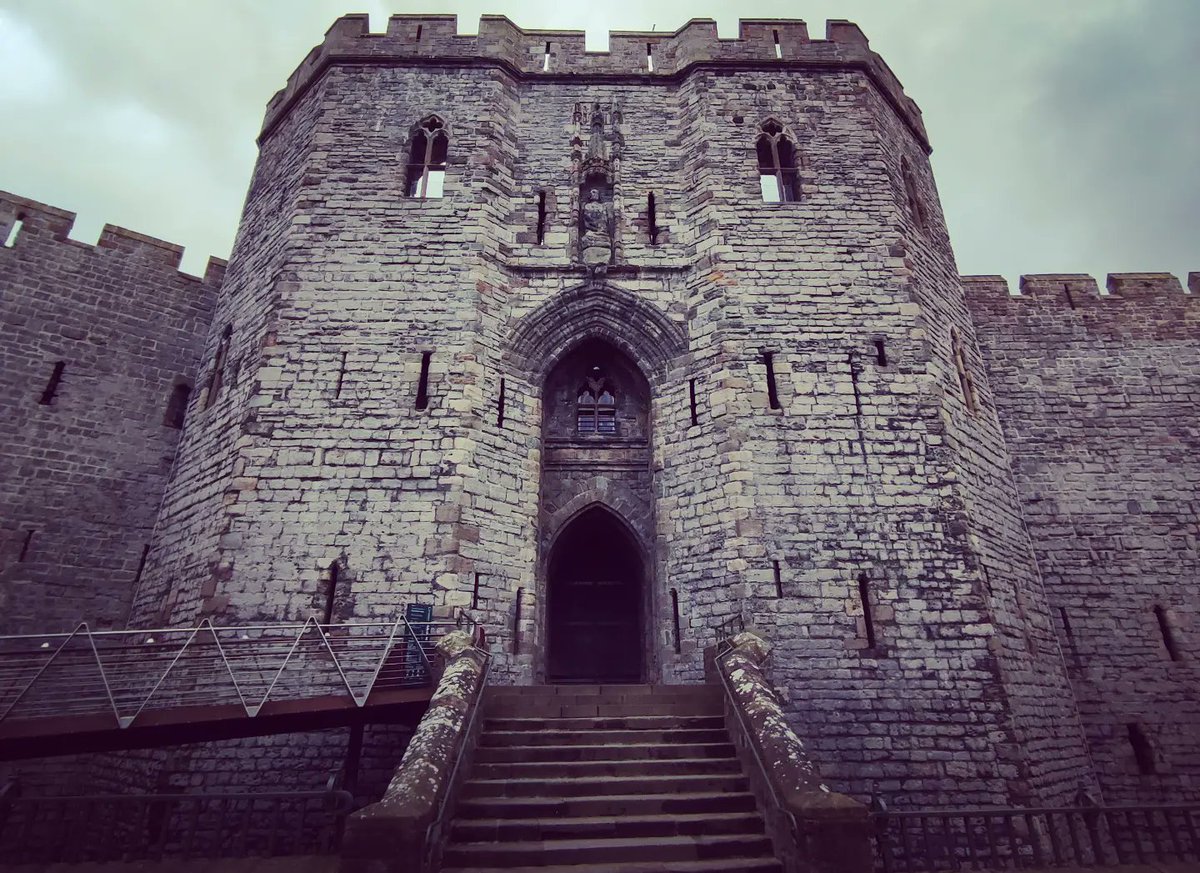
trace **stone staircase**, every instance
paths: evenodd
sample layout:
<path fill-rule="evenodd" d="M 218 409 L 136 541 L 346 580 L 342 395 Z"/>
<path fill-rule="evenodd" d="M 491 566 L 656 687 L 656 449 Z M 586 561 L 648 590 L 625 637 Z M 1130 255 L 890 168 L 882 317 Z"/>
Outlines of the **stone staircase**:
<path fill-rule="evenodd" d="M 781 870 L 723 721 L 719 686 L 606 686 L 490 687 L 481 715 L 485 718 L 472 771 L 463 785 L 442 866 L 444 873 L 488 871 L 559 873 L 692 873 L 777 873 Z"/>

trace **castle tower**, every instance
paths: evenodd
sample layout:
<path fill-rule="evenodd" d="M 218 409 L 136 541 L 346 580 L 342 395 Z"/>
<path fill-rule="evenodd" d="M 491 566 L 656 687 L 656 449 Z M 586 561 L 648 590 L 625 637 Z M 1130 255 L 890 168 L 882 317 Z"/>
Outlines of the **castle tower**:
<path fill-rule="evenodd" d="M 756 626 L 774 643 L 773 676 L 828 779 L 844 790 L 934 805 L 952 788 L 960 803 L 1062 802 L 1091 782 L 1084 744 L 936 195 L 920 112 L 855 25 L 833 21 L 819 40 L 800 21 L 742 21 L 738 40 L 718 40 L 713 21 L 692 21 L 674 34 L 612 33 L 608 53 L 586 53 L 582 32 L 524 31 L 502 18 L 484 17 L 477 36 L 458 36 L 453 17 L 393 16 L 385 34 L 369 34 L 365 15 L 341 18 L 268 106 L 255 172 L 136 609 L 142 621 L 393 617 L 411 602 L 471 610 L 491 627 L 499 682 L 702 682 L 704 649 L 729 620 Z"/>

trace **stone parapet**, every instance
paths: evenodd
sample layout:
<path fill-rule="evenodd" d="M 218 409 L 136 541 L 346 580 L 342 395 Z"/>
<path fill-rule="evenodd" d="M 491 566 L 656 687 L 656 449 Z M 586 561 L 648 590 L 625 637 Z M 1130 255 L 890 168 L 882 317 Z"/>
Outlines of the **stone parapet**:
<path fill-rule="evenodd" d="M 768 826 L 777 851 L 789 873 L 867 873 L 874 867 L 868 809 L 850 797 L 834 792 L 822 783 L 816 767 L 804 745 L 788 723 L 779 698 L 763 669 L 771 648 L 763 638 L 749 631 L 736 635 L 729 650 L 717 656 L 715 666 L 720 673 L 727 693 L 727 724 L 761 802 L 767 806 Z"/>
<path fill-rule="evenodd" d="M 457 763 L 471 753 L 473 714 L 481 701 L 487 655 L 473 646 L 468 634 L 456 631 L 441 638 L 437 647 L 446 664 L 431 702 L 381 800 L 360 810 L 348 819 L 342 842 L 342 873 L 411 873 L 422 870 L 430 852 L 429 837 L 441 809 L 453 799 L 446 796 L 455 789 L 456 775 L 466 770 Z"/>
<path fill-rule="evenodd" d="M 503 16 L 481 16 L 477 35 L 458 35 L 456 16 L 393 15 L 384 34 L 370 34 L 367 14 L 341 16 L 327 32 L 322 44 L 313 48 L 268 105 L 262 135 L 265 139 L 293 104 L 330 65 L 458 65 L 494 64 L 516 77 L 530 82 L 629 79 L 641 84 L 675 79 L 707 66 L 794 71 L 798 68 L 857 69 L 864 71 L 928 152 L 929 146 L 920 110 L 890 68 L 869 46 L 868 40 L 856 24 L 838 20 L 827 21 L 825 40 L 810 40 L 806 23 L 800 20 L 770 19 L 740 20 L 738 39 L 719 39 L 715 20 L 693 19 L 674 32 L 611 32 L 608 52 L 586 51 L 584 31 L 524 30 Z"/>

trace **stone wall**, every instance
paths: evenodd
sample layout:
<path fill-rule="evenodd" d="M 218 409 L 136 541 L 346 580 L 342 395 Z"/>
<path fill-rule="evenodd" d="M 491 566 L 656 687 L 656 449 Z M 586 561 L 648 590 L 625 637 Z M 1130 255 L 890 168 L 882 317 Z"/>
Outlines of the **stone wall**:
<path fill-rule="evenodd" d="M 96 246 L 68 239 L 75 214 L 0 191 L 0 239 L 20 223 L 10 247 L 0 247 L 0 313 L 6 338 L 0 350 L 0 446 L 0 629 L 6 632 L 71 630 L 81 620 L 95 627 L 122 627 L 126 621 L 181 430 L 171 399 L 192 387 L 225 262 L 212 259 L 203 279 L 178 272 L 182 248 L 114 226 L 105 227 Z M 198 405 L 193 391 L 184 422 L 190 429 Z M 59 362 L 61 377 L 50 387 Z"/>
<path fill-rule="evenodd" d="M 1060 640 L 1106 801 L 1196 800 L 1200 786 L 1200 704 L 1197 699 L 1196 635 L 1200 630 L 1195 584 L 1200 565 L 1197 549 L 1197 492 L 1200 487 L 1200 310 L 1200 275 L 1192 274 L 1192 295 L 1186 295 L 1175 277 L 1162 274 L 1110 275 L 1103 297 L 1094 278 L 1076 275 L 1023 276 L 1019 296 L 1012 296 L 1001 277 L 965 277 L 967 297 L 1012 459 L 1012 468 L 1049 597 L 1054 629 Z M 1131 731 L 1142 732 L 1147 756 L 1140 764 Z"/>

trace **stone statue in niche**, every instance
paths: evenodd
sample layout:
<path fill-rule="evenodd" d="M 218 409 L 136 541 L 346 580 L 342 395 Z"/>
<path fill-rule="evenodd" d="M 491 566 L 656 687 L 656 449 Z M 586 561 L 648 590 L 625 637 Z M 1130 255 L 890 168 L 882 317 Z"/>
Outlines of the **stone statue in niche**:
<path fill-rule="evenodd" d="M 604 200 L 599 187 L 591 187 L 587 189 L 586 199 L 581 208 L 581 259 L 589 269 L 589 274 L 600 271 L 612 261 L 613 229 L 614 217 L 611 203 Z"/>

